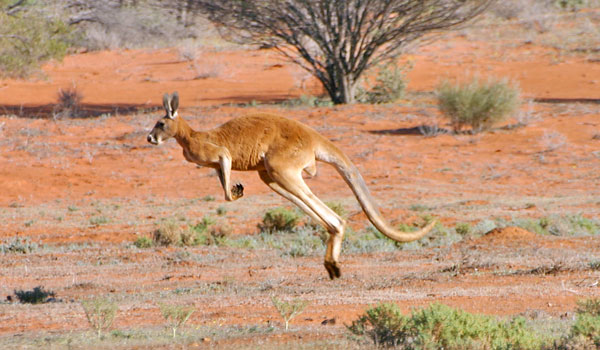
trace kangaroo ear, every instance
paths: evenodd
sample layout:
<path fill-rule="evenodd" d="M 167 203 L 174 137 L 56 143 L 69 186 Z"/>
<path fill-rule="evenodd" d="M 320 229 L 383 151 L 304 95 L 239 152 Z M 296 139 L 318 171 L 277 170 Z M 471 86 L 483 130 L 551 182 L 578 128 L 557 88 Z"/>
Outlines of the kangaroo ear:
<path fill-rule="evenodd" d="M 177 111 L 179 104 L 179 97 L 178 92 L 173 92 L 171 99 L 171 110 L 173 117 Z"/>
<path fill-rule="evenodd" d="M 167 117 L 172 119 L 173 118 L 172 114 L 171 107 L 170 97 L 168 93 L 165 93 L 163 96 L 163 107 L 165 108 L 167 115 Z"/>

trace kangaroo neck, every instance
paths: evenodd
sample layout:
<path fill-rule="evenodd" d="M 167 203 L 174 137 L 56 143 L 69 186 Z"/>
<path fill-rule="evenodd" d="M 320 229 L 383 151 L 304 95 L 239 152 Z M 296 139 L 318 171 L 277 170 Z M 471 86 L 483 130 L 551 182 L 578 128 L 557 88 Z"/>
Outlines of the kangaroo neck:
<path fill-rule="evenodd" d="M 190 145 L 193 135 L 195 132 L 184 119 L 178 116 L 177 119 L 178 119 L 177 128 L 176 132 L 174 136 L 180 146 L 187 149 Z"/>

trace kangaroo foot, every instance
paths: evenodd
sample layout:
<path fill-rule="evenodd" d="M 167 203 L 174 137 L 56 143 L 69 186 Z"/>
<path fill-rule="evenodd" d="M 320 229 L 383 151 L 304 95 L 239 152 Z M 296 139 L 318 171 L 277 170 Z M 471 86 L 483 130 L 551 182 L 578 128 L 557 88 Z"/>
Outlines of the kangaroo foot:
<path fill-rule="evenodd" d="M 329 275 L 330 279 L 334 280 L 333 279 L 341 277 L 341 272 L 340 267 L 338 262 L 334 261 L 326 261 L 325 260 L 324 265 Z"/>
<path fill-rule="evenodd" d="M 232 197 L 233 200 L 236 200 L 242 197 L 243 197 L 243 192 L 244 188 L 242 184 L 240 183 L 236 183 L 238 184 L 233 185 L 231 189 Z"/>

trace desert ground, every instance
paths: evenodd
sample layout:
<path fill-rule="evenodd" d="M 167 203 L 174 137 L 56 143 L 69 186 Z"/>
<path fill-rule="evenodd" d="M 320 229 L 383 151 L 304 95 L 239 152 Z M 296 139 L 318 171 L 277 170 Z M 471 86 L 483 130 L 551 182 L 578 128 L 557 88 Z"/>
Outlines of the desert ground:
<path fill-rule="evenodd" d="M 400 63 L 408 64 L 406 97 L 396 103 L 379 105 L 310 106 L 303 102 L 323 93 L 317 82 L 270 50 L 230 47 L 217 49 L 203 48 L 193 61 L 182 58 L 177 48 L 81 52 L 43 66 L 43 77 L 24 80 L 0 80 L 0 313 L 0 348 L 162 349 L 205 348 L 355 348 L 362 346 L 349 337 L 346 327 L 369 307 L 381 302 L 397 302 L 405 311 L 438 302 L 472 312 L 509 317 L 522 314 L 534 323 L 543 320 L 560 330 L 572 317 L 577 299 L 600 296 L 600 91 L 600 57 L 597 52 L 572 52 L 520 36 L 517 28 L 504 28 L 500 36 L 494 27 L 449 33 L 404 55 Z M 226 202 L 214 171 L 186 163 L 174 139 L 158 147 L 146 142 L 147 133 L 162 114 L 162 93 L 179 91 L 182 116 L 196 129 L 212 128 L 232 118 L 258 112 L 276 113 L 307 124 L 340 146 L 360 170 L 385 217 L 394 224 L 422 224 L 425 216 L 437 218 L 440 227 L 428 238 L 398 247 L 383 238 L 361 242 L 370 225 L 348 187 L 331 166 L 319 164 L 317 176 L 305 181 L 322 200 L 343 204 L 351 230 L 342 254 L 342 279 L 330 281 L 322 264 L 324 250 L 317 230 L 306 219 L 301 232 L 280 232 L 266 238 L 257 227 L 268 208 L 293 206 L 269 190 L 253 172 L 233 172 L 232 179 L 245 185 L 245 196 L 236 202 Z M 464 79 L 472 76 L 509 78 L 520 86 L 524 103 L 510 119 L 491 131 L 473 135 L 448 133 L 449 123 L 439 112 L 433 91 L 442 79 Z M 225 228 L 230 244 L 138 248 L 132 243 L 140 237 L 149 237 L 165 219 L 185 228 L 209 217 Z M 93 297 L 108 297 L 119 306 L 113 326 L 99 340 L 91 330 L 80 302 Z M 195 311 L 173 341 L 159 309 L 160 303 L 193 306 Z M 309 302 L 286 331 L 270 297 L 286 300 L 300 299 Z M 75 88 L 83 96 L 78 118 L 65 117 L 56 107 L 58 90 Z M 39 286 L 56 294 L 50 302 L 34 305 L 16 302 L 15 292 Z M 465 224 L 472 229 L 459 235 L 455 227 Z"/>

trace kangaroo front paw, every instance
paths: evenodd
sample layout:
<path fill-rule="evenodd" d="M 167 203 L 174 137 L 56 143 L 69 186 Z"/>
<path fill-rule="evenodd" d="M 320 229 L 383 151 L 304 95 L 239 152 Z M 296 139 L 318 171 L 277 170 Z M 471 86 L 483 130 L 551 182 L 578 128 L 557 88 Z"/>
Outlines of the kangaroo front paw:
<path fill-rule="evenodd" d="M 231 189 L 232 199 L 235 200 L 239 199 L 239 198 L 243 197 L 243 192 L 244 188 L 242 184 L 240 183 L 236 183 L 238 184 L 233 185 Z"/>
<path fill-rule="evenodd" d="M 324 265 L 329 275 L 330 279 L 334 280 L 333 279 L 341 277 L 341 272 L 340 267 L 338 262 L 334 261 L 326 261 L 325 260 Z"/>

